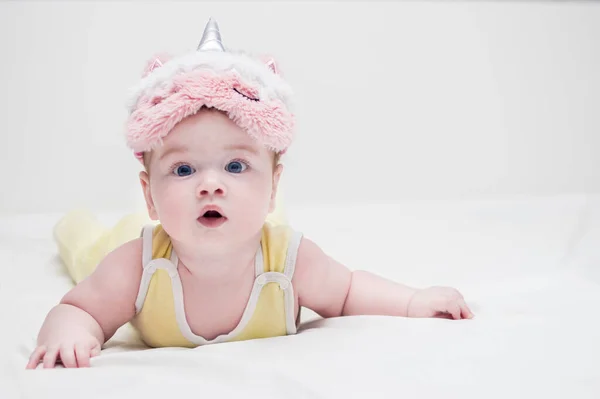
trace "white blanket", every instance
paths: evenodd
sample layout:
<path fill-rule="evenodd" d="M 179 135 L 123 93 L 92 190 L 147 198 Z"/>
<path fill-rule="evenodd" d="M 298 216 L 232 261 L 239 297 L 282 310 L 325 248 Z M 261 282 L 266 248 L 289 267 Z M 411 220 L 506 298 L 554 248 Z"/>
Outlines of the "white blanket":
<path fill-rule="evenodd" d="M 415 286 L 451 285 L 462 291 L 477 317 L 472 320 L 413 319 L 382 317 L 351 317 L 322 320 L 307 312 L 300 332 L 295 336 L 215 345 L 192 349 L 145 349 L 127 327 L 120 330 L 89 369 L 23 370 L 45 314 L 72 285 L 57 258 L 50 232 L 59 215 L 19 215 L 0 219 L 0 254 L 2 258 L 0 285 L 0 398 L 158 398 L 193 397 L 216 398 L 516 398 L 600 398 L 600 327 L 597 321 L 600 300 L 598 240 L 600 236 L 600 200 L 583 196 L 471 202 L 432 202 L 344 207 L 293 208 L 288 211 L 294 226 L 322 245 L 326 251 L 354 269 L 363 268 Z M 114 221 L 118 215 L 105 215 L 105 221 Z"/>

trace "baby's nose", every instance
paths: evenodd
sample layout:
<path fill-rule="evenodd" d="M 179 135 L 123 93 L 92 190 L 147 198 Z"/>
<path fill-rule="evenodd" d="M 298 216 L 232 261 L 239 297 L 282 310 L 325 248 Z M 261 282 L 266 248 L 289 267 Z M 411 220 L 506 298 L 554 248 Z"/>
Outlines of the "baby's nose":
<path fill-rule="evenodd" d="M 225 195 L 225 190 L 223 186 L 220 181 L 216 178 L 211 176 L 207 176 L 202 183 L 198 186 L 198 195 L 201 197 L 219 195 Z"/>

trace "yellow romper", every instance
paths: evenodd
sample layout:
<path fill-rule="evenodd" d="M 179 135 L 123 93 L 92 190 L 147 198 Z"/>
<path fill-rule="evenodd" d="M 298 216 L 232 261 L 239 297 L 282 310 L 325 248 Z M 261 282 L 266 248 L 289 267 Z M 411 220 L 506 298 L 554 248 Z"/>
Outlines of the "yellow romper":
<path fill-rule="evenodd" d="M 153 347 L 173 346 L 178 347 L 195 347 L 201 345 L 231 341 L 237 341 L 295 334 L 299 318 L 294 318 L 294 310 L 295 304 L 292 283 L 297 253 L 302 234 L 284 225 L 274 225 L 267 222 L 263 225 L 261 243 L 255 256 L 255 281 L 243 315 L 237 326 L 230 332 L 209 340 L 194 334 L 188 324 L 184 310 L 182 286 L 177 267 L 178 259 L 168 235 L 160 225 L 148 225 L 142 229 L 143 245 L 143 271 L 136 303 L 136 314 L 131 322 L 147 345 Z"/>

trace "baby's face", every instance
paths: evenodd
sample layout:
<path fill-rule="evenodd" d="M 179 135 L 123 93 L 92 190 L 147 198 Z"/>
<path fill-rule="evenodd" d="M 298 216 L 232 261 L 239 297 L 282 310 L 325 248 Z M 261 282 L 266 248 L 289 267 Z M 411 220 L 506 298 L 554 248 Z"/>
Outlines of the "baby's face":
<path fill-rule="evenodd" d="M 165 138 L 162 146 L 152 151 L 147 162 L 148 174 L 142 172 L 140 176 L 150 215 L 154 219 L 160 221 L 166 231 L 175 242 L 191 243 L 200 241 L 209 245 L 228 244 L 247 240 L 259 233 L 268 213 L 273 210 L 275 195 L 282 165 L 273 168 L 273 153 L 255 141 L 224 114 L 214 110 L 202 110 L 196 114 L 183 120 Z"/>

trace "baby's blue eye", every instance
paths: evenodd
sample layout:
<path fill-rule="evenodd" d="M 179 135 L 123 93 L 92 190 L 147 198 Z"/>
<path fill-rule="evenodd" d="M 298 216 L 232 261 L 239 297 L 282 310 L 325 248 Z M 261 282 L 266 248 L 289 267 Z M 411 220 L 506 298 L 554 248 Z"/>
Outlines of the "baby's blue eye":
<path fill-rule="evenodd" d="M 191 166 L 187 165 L 180 165 L 174 171 L 176 175 L 182 177 L 191 175 L 194 171 L 194 170 Z"/>
<path fill-rule="evenodd" d="M 240 173 L 244 171 L 247 167 L 248 166 L 244 163 L 239 161 L 233 161 L 229 163 L 228 163 L 225 168 L 227 172 L 234 173 Z"/>

